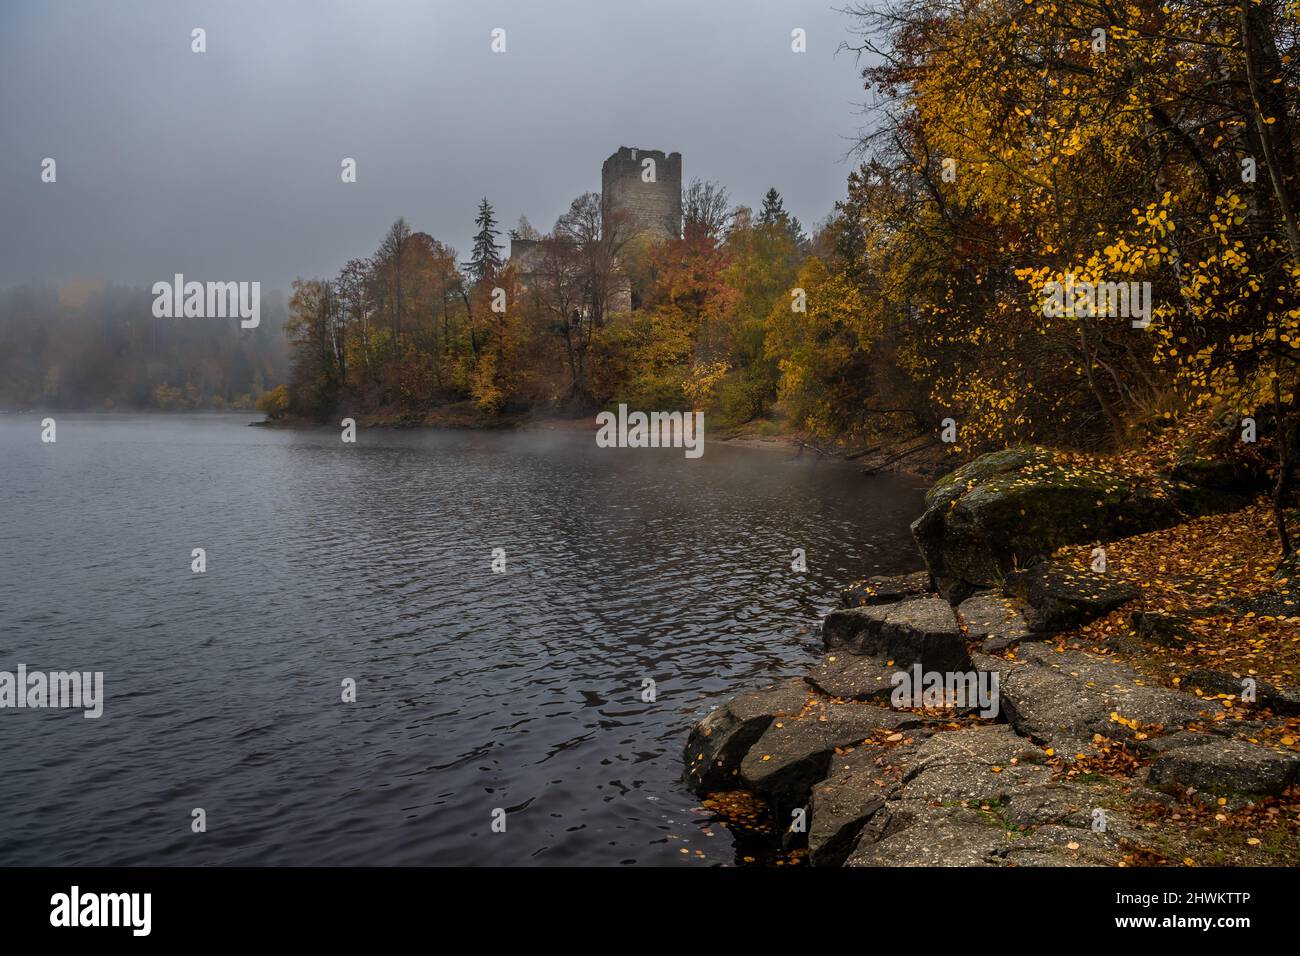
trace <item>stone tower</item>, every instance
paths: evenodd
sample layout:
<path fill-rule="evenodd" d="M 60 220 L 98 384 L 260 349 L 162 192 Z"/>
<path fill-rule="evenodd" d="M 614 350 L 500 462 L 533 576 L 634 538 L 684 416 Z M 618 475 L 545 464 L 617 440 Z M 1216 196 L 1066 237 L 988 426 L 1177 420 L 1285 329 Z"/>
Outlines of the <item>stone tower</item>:
<path fill-rule="evenodd" d="M 628 217 L 627 234 L 629 238 L 643 235 L 657 239 L 680 238 L 682 225 L 681 186 L 681 153 L 621 147 L 604 162 L 602 169 L 602 199 L 606 219 L 615 212 Z"/>

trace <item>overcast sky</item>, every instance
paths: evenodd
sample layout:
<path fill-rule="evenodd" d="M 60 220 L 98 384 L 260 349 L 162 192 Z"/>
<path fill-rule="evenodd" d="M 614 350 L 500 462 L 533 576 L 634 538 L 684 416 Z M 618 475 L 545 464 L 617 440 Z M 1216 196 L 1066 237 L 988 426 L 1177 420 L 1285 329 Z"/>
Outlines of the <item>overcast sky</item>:
<path fill-rule="evenodd" d="M 620 145 L 682 152 L 684 177 L 721 180 L 735 202 L 756 207 L 769 184 L 781 190 L 789 210 L 811 227 L 842 197 L 849 165 L 844 158 L 860 125 L 861 80 L 852 54 L 836 52 L 853 21 L 818 0 L 449 0 L 350 2 L 267 0 L 115 0 L 0 0 L 0 286 L 87 277 L 145 286 L 179 272 L 198 280 L 254 280 L 284 289 L 295 276 L 330 276 L 349 258 L 370 255 L 396 216 L 468 254 L 476 203 L 486 194 L 507 229 L 523 214 L 544 232 L 577 194 L 600 188 L 601 162 Z M 797 26 L 807 31 L 808 53 L 792 54 L 790 33 Z M 344 156 L 358 160 L 358 183 L 339 181 Z M 207 53 L 191 53 L 191 29 L 207 30 Z M 40 182 L 43 158 L 57 161 L 57 184 Z M 507 53 L 491 53 L 490 32 L 505 29 Z"/>

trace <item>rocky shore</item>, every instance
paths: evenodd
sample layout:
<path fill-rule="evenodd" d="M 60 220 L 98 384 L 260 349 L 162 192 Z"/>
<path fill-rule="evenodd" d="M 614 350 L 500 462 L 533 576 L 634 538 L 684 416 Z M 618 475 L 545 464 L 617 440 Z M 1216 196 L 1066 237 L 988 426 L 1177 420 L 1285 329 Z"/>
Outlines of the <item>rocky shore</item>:
<path fill-rule="evenodd" d="M 1228 593 L 1203 607 L 1171 614 L 1147 596 L 1165 563 L 1106 562 L 1106 549 L 1149 536 L 1189 530 L 1196 519 L 1231 522 L 1252 506 L 1262 479 L 1189 462 L 1143 475 L 1038 449 L 1018 449 L 984 456 L 937 482 L 912 530 L 925 571 L 856 582 L 822 624 L 825 657 L 804 677 L 740 695 L 712 711 L 692 728 L 685 750 L 686 781 L 713 808 L 742 799 L 762 805 L 771 843 L 786 860 L 821 866 L 994 866 L 1272 864 L 1295 862 L 1300 850 L 1300 692 L 1294 682 L 1265 680 L 1251 668 L 1207 668 L 1200 657 L 1161 658 L 1163 650 L 1197 638 L 1186 621 L 1205 619 L 1221 630 L 1264 609 L 1281 642 L 1300 643 L 1300 608 L 1288 577 L 1274 575 L 1249 595 Z M 899 699 L 909 674 L 937 676 L 934 696 Z M 994 713 L 959 691 L 977 686 L 997 688 Z"/>

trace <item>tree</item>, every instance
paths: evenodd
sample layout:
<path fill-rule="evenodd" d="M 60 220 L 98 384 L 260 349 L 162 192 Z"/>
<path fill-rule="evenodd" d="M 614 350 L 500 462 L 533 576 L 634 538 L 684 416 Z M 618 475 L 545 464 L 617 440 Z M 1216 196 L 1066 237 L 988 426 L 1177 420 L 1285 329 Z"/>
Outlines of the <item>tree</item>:
<path fill-rule="evenodd" d="M 774 225 L 787 219 L 788 215 L 784 209 L 782 196 L 773 186 L 765 194 L 758 221 L 762 225 Z"/>
<path fill-rule="evenodd" d="M 855 10 L 864 28 L 862 52 L 883 54 L 864 74 L 881 101 L 874 130 L 863 142 L 874 162 L 851 186 L 837 242 L 856 257 L 854 281 L 898 315 L 899 362 L 929 389 L 933 404 L 961 421 L 963 437 L 976 449 L 1025 440 L 1125 447 L 1156 417 L 1194 423 L 1222 416 L 1264 415 L 1276 455 L 1275 509 L 1282 551 L 1292 548 L 1287 527 L 1300 353 L 1300 266 L 1295 223 L 1297 32 L 1284 7 L 1272 1 L 1198 0 L 1169 4 L 1140 0 L 1118 5 L 1089 0 L 1064 5 L 985 0 L 955 6 L 938 0 L 898 0 Z M 1044 307 L 1045 290 L 1074 285 L 1147 288 L 1148 317 L 1087 309 L 1056 314 Z"/>
<path fill-rule="evenodd" d="M 702 237 L 716 244 L 724 239 L 731 219 L 726 188 L 719 183 L 695 178 L 683 191 L 682 203 L 683 213 L 683 236 L 688 240 Z"/>
<path fill-rule="evenodd" d="M 765 195 L 758 219 L 758 224 L 762 226 L 779 229 L 787 233 L 796 244 L 804 241 L 801 224 L 797 218 L 791 217 L 784 207 L 783 200 L 779 192 L 774 187 L 769 189 Z"/>
<path fill-rule="evenodd" d="M 403 289 L 405 257 L 412 235 L 411 230 L 405 219 L 400 217 L 392 225 L 381 243 L 377 256 L 383 279 L 386 283 L 389 303 L 394 346 L 400 341 L 404 304 Z"/>
<path fill-rule="evenodd" d="M 536 241 L 541 239 L 541 235 L 538 231 L 531 223 L 526 216 L 521 215 L 515 228 L 511 230 L 509 235 L 512 240 L 519 240 Z"/>
<path fill-rule="evenodd" d="M 580 408 L 589 405 L 592 400 L 588 383 L 586 359 L 595 330 L 589 315 L 584 317 L 585 284 L 583 258 L 574 240 L 556 231 L 541 240 L 533 264 L 532 276 L 528 287 L 533 314 L 543 321 L 549 333 L 560 341 L 568 373 L 568 383 L 564 400 L 566 404 Z"/>
<path fill-rule="evenodd" d="M 481 202 L 474 222 L 477 229 L 474 240 L 470 260 L 464 265 L 472 283 L 478 285 L 490 280 L 502 266 L 501 247 L 496 241 L 499 234 L 493 208 L 485 196 Z"/>
<path fill-rule="evenodd" d="M 293 356 L 289 390 L 291 407 L 295 412 L 321 417 L 334 408 L 342 378 L 341 344 L 338 332 L 338 303 L 332 283 L 314 279 L 308 280 L 296 279 L 293 284 L 293 293 L 290 303 L 290 316 L 285 328 Z"/>
<path fill-rule="evenodd" d="M 820 260 L 808 259 L 797 279 L 805 297 L 805 312 L 796 312 L 787 301 L 777 301 L 770 314 L 767 347 L 770 356 L 777 360 L 780 371 L 780 397 L 787 403 L 796 421 L 815 435 L 832 438 L 852 434 L 861 421 L 859 409 L 868 402 L 871 387 L 870 350 L 880 331 L 879 317 L 866 307 L 859 292 L 843 273 L 831 273 Z"/>

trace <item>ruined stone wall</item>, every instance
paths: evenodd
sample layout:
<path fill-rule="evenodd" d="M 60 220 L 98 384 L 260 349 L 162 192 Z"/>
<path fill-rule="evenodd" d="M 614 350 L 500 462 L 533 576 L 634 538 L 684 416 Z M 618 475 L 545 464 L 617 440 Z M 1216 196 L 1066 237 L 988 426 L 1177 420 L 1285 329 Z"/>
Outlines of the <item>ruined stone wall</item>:
<path fill-rule="evenodd" d="M 666 154 L 662 151 L 621 147 L 604 162 L 602 169 L 602 198 L 607 216 L 614 210 L 629 217 L 629 236 L 645 235 L 663 239 L 680 237 L 682 218 L 681 195 L 682 185 L 680 152 Z M 654 163 L 654 182 L 643 182 L 647 158 Z"/>

